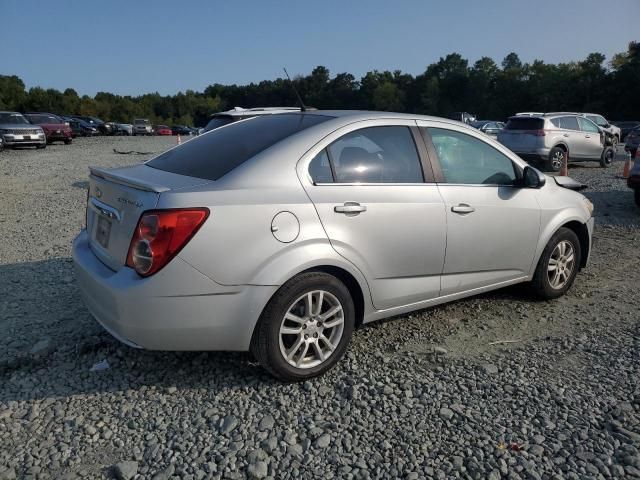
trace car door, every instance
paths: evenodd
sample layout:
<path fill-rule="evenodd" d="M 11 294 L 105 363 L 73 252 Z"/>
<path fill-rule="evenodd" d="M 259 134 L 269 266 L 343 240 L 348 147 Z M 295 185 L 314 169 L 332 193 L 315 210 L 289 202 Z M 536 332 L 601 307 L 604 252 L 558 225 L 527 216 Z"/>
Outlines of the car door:
<path fill-rule="evenodd" d="M 597 125 L 587 118 L 582 117 L 578 117 L 578 121 L 583 137 L 584 135 L 583 152 L 583 157 L 588 158 L 599 159 L 602 153 L 604 147 L 603 146 L 600 130 Z"/>
<path fill-rule="evenodd" d="M 518 187 L 518 181 L 522 174 L 520 167 L 508 156 L 506 149 L 469 131 L 453 126 L 419 121 L 426 139 L 438 187 L 445 203 L 447 222 L 447 245 L 441 285 L 441 296 L 463 292 L 490 285 L 503 284 L 523 279 L 529 274 L 533 263 L 540 230 L 540 209 L 536 198 L 537 190 Z"/>
<path fill-rule="evenodd" d="M 443 203 L 429 166 L 424 164 L 427 151 L 414 121 L 372 121 L 344 128 L 330 136 L 310 153 L 313 157 L 298 173 L 309 196 L 313 202 L 332 246 L 339 254 L 358 268 L 366 277 L 371 291 L 373 303 L 377 309 L 386 309 L 436 298 L 440 293 L 440 276 L 443 268 L 446 238 L 446 217 Z"/>

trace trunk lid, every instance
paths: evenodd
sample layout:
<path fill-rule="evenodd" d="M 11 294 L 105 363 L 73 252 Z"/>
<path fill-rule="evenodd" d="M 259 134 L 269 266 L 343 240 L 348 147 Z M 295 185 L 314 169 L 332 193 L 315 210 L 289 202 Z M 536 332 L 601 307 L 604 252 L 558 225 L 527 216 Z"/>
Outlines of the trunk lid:
<path fill-rule="evenodd" d="M 114 271 L 120 270 L 125 264 L 131 240 L 141 214 L 156 207 L 161 194 L 168 191 L 196 186 L 208 182 L 201 179 L 179 175 L 152 168 L 145 165 L 137 165 L 130 167 L 107 169 L 90 167 L 90 180 L 87 210 L 87 230 L 90 238 L 89 245 L 96 256 L 106 265 Z"/>

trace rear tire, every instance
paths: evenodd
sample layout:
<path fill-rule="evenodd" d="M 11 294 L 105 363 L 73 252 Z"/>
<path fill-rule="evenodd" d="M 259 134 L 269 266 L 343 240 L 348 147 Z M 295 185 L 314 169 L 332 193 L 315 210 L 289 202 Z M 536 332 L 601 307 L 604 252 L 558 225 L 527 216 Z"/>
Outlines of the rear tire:
<path fill-rule="evenodd" d="M 562 296 L 572 285 L 578 272 L 581 260 L 581 249 L 578 237 L 570 228 L 562 227 L 550 239 L 540 258 L 530 285 L 533 291 L 540 297 L 544 299 L 553 299 Z"/>
<path fill-rule="evenodd" d="M 311 272 L 301 274 L 285 283 L 274 295 L 265 308 L 254 330 L 250 348 L 251 352 L 264 368 L 275 377 L 286 382 L 294 382 L 303 381 L 321 375 L 333 367 L 345 354 L 352 334 L 355 322 L 355 307 L 349 291 L 343 283 L 334 276 L 320 272 Z"/>
<path fill-rule="evenodd" d="M 45 149 L 47 147 L 47 143 L 43 143 L 45 144 L 37 145 L 36 144 L 36 148 L 39 149 Z"/>
<path fill-rule="evenodd" d="M 603 168 L 608 168 L 612 165 L 615 155 L 615 148 L 613 147 L 606 147 L 603 151 L 600 160 L 600 166 Z"/>
<path fill-rule="evenodd" d="M 559 172 L 562 167 L 564 161 L 567 154 L 565 150 L 559 147 L 555 147 L 551 149 L 547 163 L 547 167 L 548 171 Z"/>
<path fill-rule="evenodd" d="M 65 145 L 68 145 L 72 143 L 72 139 L 65 139 L 64 142 Z"/>

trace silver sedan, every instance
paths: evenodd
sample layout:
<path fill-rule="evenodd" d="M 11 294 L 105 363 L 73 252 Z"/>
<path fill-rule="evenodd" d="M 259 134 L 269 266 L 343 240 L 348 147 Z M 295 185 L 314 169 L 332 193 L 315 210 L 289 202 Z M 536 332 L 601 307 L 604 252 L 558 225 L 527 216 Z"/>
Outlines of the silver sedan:
<path fill-rule="evenodd" d="M 165 152 L 142 165 L 115 169 L 91 168 L 86 227 L 74 241 L 74 259 L 81 292 L 91 313 L 112 335 L 130 346 L 158 350 L 250 350 L 270 373 L 285 381 L 301 381 L 329 370 L 344 354 L 355 326 L 526 281 L 539 296 L 549 299 L 563 295 L 590 258 L 593 205 L 583 196 L 535 170 L 502 145 L 473 128 L 454 121 L 423 116 L 374 112 L 312 111 L 250 118 L 216 129 Z"/>

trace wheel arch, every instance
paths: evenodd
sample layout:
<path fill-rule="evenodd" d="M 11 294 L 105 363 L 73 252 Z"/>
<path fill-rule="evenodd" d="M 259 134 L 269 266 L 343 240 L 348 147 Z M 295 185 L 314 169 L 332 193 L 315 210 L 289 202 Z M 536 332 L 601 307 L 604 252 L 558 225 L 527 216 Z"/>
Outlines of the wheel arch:
<path fill-rule="evenodd" d="M 582 215 L 578 215 L 578 211 L 574 211 L 567 215 L 563 214 L 557 216 L 546 224 L 541 233 L 535 256 L 530 271 L 533 274 L 543 252 L 551 238 L 559 229 L 564 227 L 572 230 L 577 236 L 579 240 L 581 249 L 581 256 L 580 267 L 582 268 L 586 266 L 589 255 L 590 245 L 589 232 L 587 224 Z"/>
<path fill-rule="evenodd" d="M 580 268 L 586 267 L 587 261 L 589 254 L 590 247 L 589 234 L 588 230 L 587 225 L 576 220 L 572 220 L 562 225 L 558 228 L 567 228 L 573 231 L 576 235 L 580 243 L 581 255 L 580 264 Z"/>

